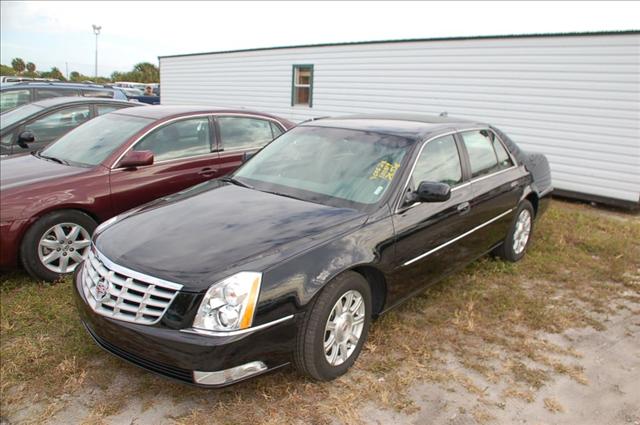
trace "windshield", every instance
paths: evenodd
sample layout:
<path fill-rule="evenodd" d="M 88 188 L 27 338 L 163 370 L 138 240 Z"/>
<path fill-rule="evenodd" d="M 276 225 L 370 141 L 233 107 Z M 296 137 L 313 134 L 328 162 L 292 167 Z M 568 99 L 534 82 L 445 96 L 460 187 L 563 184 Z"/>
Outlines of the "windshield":
<path fill-rule="evenodd" d="M 91 120 L 71 131 L 44 150 L 41 155 L 45 157 L 49 157 L 73 164 L 88 166 L 99 164 L 107 158 L 110 154 L 130 137 L 154 120 L 144 118 L 110 113 Z"/>
<path fill-rule="evenodd" d="M 25 118 L 42 110 L 43 108 L 39 106 L 33 104 L 29 104 L 14 109 L 1 114 L 0 117 L 0 129 L 4 130 L 6 128 Z"/>
<path fill-rule="evenodd" d="M 277 193 L 309 201 L 342 207 L 365 207 L 380 201 L 393 180 L 411 143 L 406 139 L 394 136 L 362 131 L 305 126 L 296 128 L 284 134 L 267 146 L 233 175 L 236 179 L 252 186 L 258 190 Z"/>

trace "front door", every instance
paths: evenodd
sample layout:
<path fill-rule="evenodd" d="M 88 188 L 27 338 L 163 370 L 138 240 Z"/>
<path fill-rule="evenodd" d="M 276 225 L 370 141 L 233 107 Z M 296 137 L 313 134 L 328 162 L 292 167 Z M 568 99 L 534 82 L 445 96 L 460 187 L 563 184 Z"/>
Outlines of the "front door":
<path fill-rule="evenodd" d="M 396 248 L 397 268 L 388 287 L 389 298 L 388 305 L 392 305 L 440 278 L 451 271 L 468 259 L 469 253 L 465 250 L 461 250 L 456 239 L 473 227 L 468 217 L 469 207 L 472 196 L 470 185 L 465 183 L 466 177 L 462 166 L 459 146 L 452 134 L 428 142 L 423 148 L 417 159 L 416 164 L 410 179 L 407 193 L 415 190 L 422 181 L 440 182 L 449 184 L 452 188 L 450 200 L 443 202 L 431 202 L 413 203 L 409 201 L 402 205 L 393 216 L 393 222 L 396 234 Z"/>
<path fill-rule="evenodd" d="M 114 215 L 155 199 L 184 189 L 207 180 L 220 176 L 223 172 L 219 166 L 220 159 L 214 148 L 215 140 L 208 115 L 177 120 L 156 128 L 133 146 L 133 150 L 151 150 L 154 154 L 154 164 L 135 168 L 116 168 L 111 170 L 110 177 L 113 211 Z"/>

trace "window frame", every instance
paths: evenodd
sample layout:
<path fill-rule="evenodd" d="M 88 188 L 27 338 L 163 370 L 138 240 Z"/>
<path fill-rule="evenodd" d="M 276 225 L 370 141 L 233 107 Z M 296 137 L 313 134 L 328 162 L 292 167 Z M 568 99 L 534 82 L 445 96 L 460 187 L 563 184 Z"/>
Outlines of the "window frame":
<path fill-rule="evenodd" d="M 395 214 L 399 214 L 421 203 L 417 202 L 409 205 L 404 205 L 403 202 L 419 157 L 426 145 L 430 142 L 449 135 L 453 135 L 457 146 L 461 162 L 463 177 L 462 182 L 450 188 L 452 192 L 469 186 L 474 182 L 482 180 L 517 168 L 519 165 L 514 156 L 503 141 L 495 131 L 489 127 L 473 127 L 463 129 L 449 131 L 434 135 L 423 141 L 417 150 L 417 154 L 414 154 L 410 163 L 410 168 L 408 172 L 405 170 L 403 178 L 400 184 L 400 191 L 396 194 L 395 207 L 393 210 Z M 495 138 L 500 142 L 505 149 L 513 164 L 512 166 L 492 173 L 473 178 L 471 172 L 471 166 L 468 152 L 462 138 L 462 133 L 473 131 L 482 131 L 483 129 L 494 134 Z"/>
<path fill-rule="evenodd" d="M 291 106 L 294 107 L 298 106 L 312 108 L 313 106 L 313 98 L 314 76 L 314 64 L 292 64 L 292 74 L 291 97 Z M 308 104 L 296 103 L 296 91 L 298 87 L 309 88 L 309 100 Z M 310 80 L 308 85 L 304 84 L 298 84 L 296 80 L 297 71 L 303 68 L 310 68 Z"/>
<path fill-rule="evenodd" d="M 154 131 L 163 127 L 179 121 L 197 118 L 207 118 L 208 120 L 210 140 L 210 152 L 186 157 L 177 158 L 155 161 L 151 166 L 178 161 L 182 161 L 217 153 L 216 146 L 217 148 L 217 134 L 212 126 L 211 113 L 201 113 L 192 115 L 175 117 L 161 122 L 153 124 L 148 128 L 139 136 L 119 155 L 116 158 L 109 167 L 112 170 L 121 169 L 125 168 L 119 166 L 121 159 L 130 151 L 135 149 L 136 145 L 144 139 L 148 135 Z"/>
<path fill-rule="evenodd" d="M 455 134 L 446 134 L 430 139 L 421 146 L 419 152 L 416 156 L 414 164 L 408 178 L 409 183 L 408 188 L 411 187 L 413 177 L 416 171 L 416 168 L 421 157 L 425 149 L 430 142 L 434 142 L 438 140 L 450 137 L 453 142 L 455 147 L 458 154 L 458 158 L 460 167 L 460 181 L 454 185 L 450 186 L 452 190 L 457 187 L 465 183 L 469 178 L 469 176 L 465 164 L 466 160 L 458 140 L 457 139 Z M 412 184 L 418 184 L 421 182 L 415 182 Z"/>
<path fill-rule="evenodd" d="M 495 131 L 489 127 L 481 127 L 477 128 L 473 128 L 456 131 L 456 138 L 460 141 L 459 145 L 464 151 L 469 174 L 469 183 L 493 176 L 500 173 L 510 170 L 519 166 L 518 162 L 512 153 L 508 148 L 504 142 Z M 474 177 L 472 176 L 470 156 L 463 139 L 462 133 L 472 132 L 473 131 L 488 131 L 494 135 L 494 140 L 498 140 L 507 154 L 512 163 L 512 165 L 506 168 L 501 169 L 485 174 Z M 498 166 L 500 166 L 496 152 L 492 142 L 492 147 Z"/>
<path fill-rule="evenodd" d="M 212 119 L 215 126 L 216 152 L 224 152 L 228 153 L 239 152 L 244 152 L 262 149 L 264 147 L 281 135 L 287 132 L 287 128 L 279 121 L 270 117 L 256 115 L 237 113 L 220 113 L 212 115 Z M 232 117 L 249 118 L 261 120 L 277 125 L 282 131 L 280 135 L 272 138 L 272 140 L 261 146 L 257 146 L 241 149 L 225 150 L 220 130 L 220 124 L 218 119 L 224 117 Z M 273 129 L 272 132 L 272 137 L 273 135 Z"/>

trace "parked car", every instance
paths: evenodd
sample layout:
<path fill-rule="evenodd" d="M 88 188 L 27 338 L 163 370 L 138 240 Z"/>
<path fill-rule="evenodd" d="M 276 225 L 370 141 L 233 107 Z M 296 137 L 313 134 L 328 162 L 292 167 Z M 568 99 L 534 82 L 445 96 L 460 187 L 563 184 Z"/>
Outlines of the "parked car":
<path fill-rule="evenodd" d="M 0 243 L 0 268 L 16 267 L 19 259 L 26 270 L 35 278 L 54 281 L 62 274 L 72 272 L 88 253 L 90 236 L 98 223 L 129 209 L 204 181 L 225 175 L 236 168 L 265 144 L 294 125 L 290 122 L 270 115 L 254 112 L 201 107 L 140 106 L 118 110 L 98 117 L 74 129 L 43 150 L 30 155 L 2 159 L 0 170 Z"/>
<path fill-rule="evenodd" d="M 115 88 L 107 85 L 55 82 L 26 81 L 26 82 L 15 83 L 8 85 L 3 85 L 0 89 L 0 112 L 5 112 L 19 106 L 37 101 L 54 97 L 60 97 L 79 96 L 92 97 L 111 98 L 121 100 L 127 100 L 126 95 L 119 88 Z"/>
<path fill-rule="evenodd" d="M 15 108 L 0 115 L 0 156 L 28 153 L 42 148 L 78 126 L 97 116 L 120 109 L 141 105 L 137 103 L 103 98 L 63 97 L 58 97 L 35 102 Z"/>
<path fill-rule="evenodd" d="M 88 258 L 73 276 L 77 307 L 88 332 L 102 348 L 147 370 L 200 386 L 223 386 L 292 363 L 314 379 L 329 380 L 345 373 L 353 365 L 366 339 L 371 320 L 477 258 L 492 251 L 509 261 L 518 261 L 526 252 L 535 220 L 545 211 L 551 190 L 549 168 L 545 156 L 524 153 L 503 133 L 488 124 L 439 117 L 391 116 L 356 116 L 303 123 L 274 141 L 225 180 L 213 180 L 146 205 L 109 220 L 96 231 Z"/>

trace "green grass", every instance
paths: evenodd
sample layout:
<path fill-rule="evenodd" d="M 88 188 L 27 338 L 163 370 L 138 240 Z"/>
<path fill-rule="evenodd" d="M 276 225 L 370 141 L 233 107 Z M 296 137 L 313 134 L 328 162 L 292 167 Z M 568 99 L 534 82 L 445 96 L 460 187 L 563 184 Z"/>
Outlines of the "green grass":
<path fill-rule="evenodd" d="M 479 398 L 484 392 L 466 374 L 450 370 L 444 360 L 452 359 L 490 381 L 507 383 L 504 400 L 514 397 L 532 401 L 536 390 L 560 373 L 586 385 L 578 355 L 541 339 L 541 332 L 559 332 L 572 327 L 605 328 L 601 316 L 640 302 L 640 220 L 634 215 L 600 211 L 588 206 L 554 201 L 534 231 L 534 242 L 523 261 L 513 264 L 489 258 L 481 259 L 378 320 L 373 326 L 368 342 L 353 370 L 333 383 L 314 383 L 288 369 L 218 391 L 196 389 L 173 383 L 134 368 L 101 352 L 84 332 L 74 308 L 69 279 L 50 285 L 36 283 L 20 272 L 1 276 L 1 341 L 2 413 L 10 416 L 19 409 L 38 402 L 38 420 L 52 416 L 67 403 L 63 395 L 77 396 L 97 388 L 101 396 L 91 401 L 87 422 L 97 422 L 123 409 L 131 398 L 140 398 L 149 406 L 161 395 L 177 403 L 194 400 L 196 407 L 177 422 L 190 423 L 216 418 L 219 423 L 284 423 L 295 419 L 311 423 L 330 423 L 332 417 L 349 424 L 360 422 L 354 407 L 369 401 L 383 407 L 409 412 L 415 408 L 407 391 L 415 382 L 457 383 Z M 127 375 L 126 391 L 114 387 L 115 376 Z M 558 361 L 558 353 L 571 360 Z"/>

